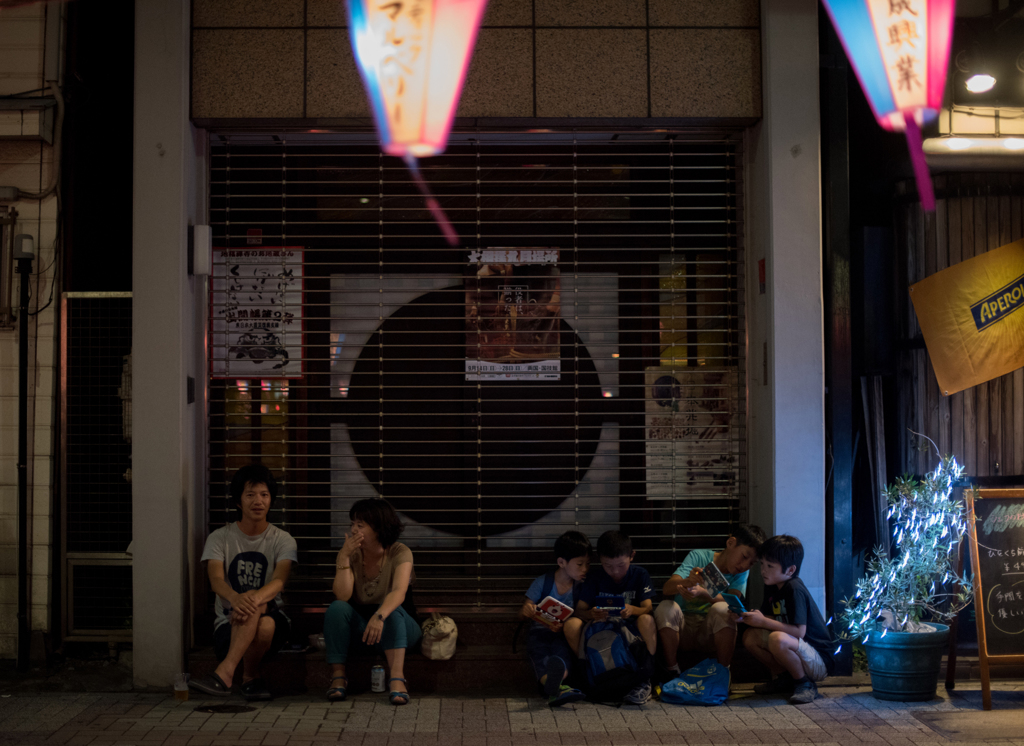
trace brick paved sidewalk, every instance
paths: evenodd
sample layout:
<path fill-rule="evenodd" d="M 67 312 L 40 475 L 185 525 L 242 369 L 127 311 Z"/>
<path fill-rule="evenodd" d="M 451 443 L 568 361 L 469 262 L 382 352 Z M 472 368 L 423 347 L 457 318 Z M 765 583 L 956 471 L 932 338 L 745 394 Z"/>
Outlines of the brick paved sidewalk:
<path fill-rule="evenodd" d="M 236 696 L 226 699 L 201 698 L 179 703 L 168 695 L 140 693 L 86 694 L 6 694 L 0 697 L 0 744 L 90 746 L 215 746 L 233 744 L 276 746 L 315 746 L 338 743 L 371 746 L 524 746 L 663 744 L 719 745 L 788 744 L 922 746 L 970 743 L 946 738 L 913 716 L 914 712 L 945 711 L 964 718 L 976 717 L 981 706 L 978 682 L 960 682 L 952 696 L 940 687 L 940 698 L 925 703 L 888 703 L 873 699 L 866 687 L 823 687 L 824 699 L 796 708 L 779 699 L 752 695 L 715 708 L 691 708 L 657 703 L 616 708 L 583 703 L 552 710 L 540 699 L 486 699 L 414 696 L 410 705 L 395 708 L 380 694 L 362 694 L 332 705 L 313 695 L 286 697 L 267 703 L 253 703 L 254 711 L 235 714 L 209 714 L 195 711 L 202 704 L 248 704 Z M 1014 716 L 1009 710 L 1024 708 L 1024 682 L 1001 682 L 993 687 L 998 716 Z M 1024 726 L 1018 738 L 986 741 L 1024 746 Z"/>

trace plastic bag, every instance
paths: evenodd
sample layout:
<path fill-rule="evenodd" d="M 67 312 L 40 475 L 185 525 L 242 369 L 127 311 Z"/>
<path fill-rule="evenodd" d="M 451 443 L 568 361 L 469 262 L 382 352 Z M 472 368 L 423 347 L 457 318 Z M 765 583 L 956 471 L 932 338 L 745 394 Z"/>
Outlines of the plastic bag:
<path fill-rule="evenodd" d="M 722 704 L 728 699 L 730 682 L 730 670 L 709 657 L 681 674 L 680 676 L 662 686 L 661 701 L 675 704 L 713 706 Z"/>

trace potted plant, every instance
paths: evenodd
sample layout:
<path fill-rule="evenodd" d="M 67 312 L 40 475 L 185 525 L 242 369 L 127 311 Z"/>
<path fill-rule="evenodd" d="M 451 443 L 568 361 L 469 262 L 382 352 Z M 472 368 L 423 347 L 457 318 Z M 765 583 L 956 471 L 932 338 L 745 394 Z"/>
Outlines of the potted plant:
<path fill-rule="evenodd" d="M 886 489 L 895 549 L 892 557 L 880 547 L 868 563 L 866 575 L 857 583 L 855 596 L 843 602 L 845 607 L 840 616 L 845 640 L 861 639 L 866 649 L 874 697 L 885 700 L 920 701 L 935 697 L 940 663 L 950 633 L 948 623 L 970 602 L 972 591 L 971 580 L 966 573 L 958 578 L 955 567 L 956 551 L 968 525 L 965 501 L 953 498 L 953 489 L 963 470 L 949 455 L 922 481 L 909 477 L 900 478 Z"/>

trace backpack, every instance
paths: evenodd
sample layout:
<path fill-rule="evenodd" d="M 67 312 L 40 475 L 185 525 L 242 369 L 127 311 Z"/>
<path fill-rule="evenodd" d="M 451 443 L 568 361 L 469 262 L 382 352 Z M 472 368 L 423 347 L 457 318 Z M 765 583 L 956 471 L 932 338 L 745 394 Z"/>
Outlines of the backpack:
<path fill-rule="evenodd" d="M 650 679 L 653 672 L 653 661 L 642 638 L 626 620 L 612 619 L 588 622 L 582 632 L 578 656 L 583 662 L 587 680 L 583 687 L 588 699 L 595 702 L 620 703 L 627 694 L 641 684 Z"/>
<path fill-rule="evenodd" d="M 711 706 L 720 705 L 728 699 L 730 680 L 730 670 L 713 659 L 707 658 L 662 686 L 661 701 L 674 704 Z"/>

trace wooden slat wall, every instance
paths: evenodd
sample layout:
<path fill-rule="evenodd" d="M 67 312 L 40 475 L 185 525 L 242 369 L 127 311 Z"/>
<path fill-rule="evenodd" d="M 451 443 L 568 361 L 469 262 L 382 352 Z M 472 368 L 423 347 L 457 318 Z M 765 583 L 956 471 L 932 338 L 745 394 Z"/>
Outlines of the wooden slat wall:
<path fill-rule="evenodd" d="M 901 354 L 898 414 L 903 432 L 908 432 L 900 447 L 901 472 L 922 474 L 935 466 L 934 451 L 919 449 L 919 438 L 906 430 L 913 430 L 933 439 L 943 453 L 951 453 L 964 465 L 967 476 L 1024 475 L 1024 368 L 946 398 L 940 392 L 912 305 L 905 298 L 902 327 L 906 343 Z M 908 285 L 947 267 L 1024 237 L 1024 175 L 1017 173 L 966 173 L 935 176 L 937 208 L 933 216 L 923 214 L 918 203 L 906 199 L 896 207 L 895 224 L 898 250 L 904 258 Z"/>

